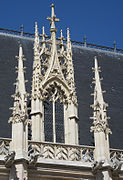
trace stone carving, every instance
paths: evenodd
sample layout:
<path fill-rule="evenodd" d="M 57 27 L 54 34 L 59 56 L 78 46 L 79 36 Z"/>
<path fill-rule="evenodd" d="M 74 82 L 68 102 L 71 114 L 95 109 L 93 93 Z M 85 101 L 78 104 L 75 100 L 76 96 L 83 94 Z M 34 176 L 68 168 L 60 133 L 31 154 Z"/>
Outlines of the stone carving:
<path fill-rule="evenodd" d="M 33 72 L 32 93 L 32 99 L 36 99 L 36 98 L 40 99 L 44 101 L 47 97 L 48 96 L 52 96 L 52 92 L 50 95 L 50 90 L 52 85 L 57 91 L 57 95 L 62 102 L 64 103 L 68 103 L 72 102 L 77 105 L 77 99 L 75 87 L 74 76 L 74 72 L 72 56 L 72 50 L 70 38 L 69 29 L 67 29 L 67 45 L 66 50 L 65 50 L 63 42 L 64 39 L 63 34 L 61 29 L 61 36 L 58 41 L 57 39 L 56 41 L 56 33 L 55 22 L 58 21 L 54 13 L 54 5 L 52 5 L 52 17 L 47 19 L 50 20 L 51 24 L 51 30 L 50 28 L 51 34 L 51 39 L 47 39 L 45 40 L 46 35 L 44 31 L 44 27 L 43 26 L 42 40 L 40 44 L 37 25 L 37 22 L 35 26 L 35 31 L 34 52 L 34 59 Z"/>
<path fill-rule="evenodd" d="M 104 109 L 104 107 L 102 112 L 101 103 L 100 105 L 98 101 L 96 101 L 96 102 L 93 108 L 94 108 L 94 117 L 91 118 L 95 121 L 93 121 L 93 126 L 92 126 L 90 131 L 93 132 L 93 131 L 96 132 L 105 132 L 107 134 L 111 133 L 110 129 L 109 128 L 107 123 L 108 117 L 107 118 L 105 111 L 106 113 L 106 109 Z M 104 105 L 105 107 L 105 102 Z"/>
<path fill-rule="evenodd" d="M 15 94 L 12 96 L 14 100 L 14 106 L 13 108 L 9 108 L 13 110 L 12 117 L 11 116 L 8 122 L 11 123 L 17 123 L 22 122 L 27 123 L 27 116 L 28 118 L 27 111 L 27 99 L 28 93 L 27 95 L 25 87 L 24 72 L 25 67 L 24 69 L 23 67 L 23 60 L 25 59 L 23 55 L 22 45 L 20 43 L 19 52 L 19 56 L 17 57 L 18 61 L 18 66 L 17 70 L 18 74 L 16 84 L 15 82 L 16 87 Z"/>
<path fill-rule="evenodd" d="M 4 156 L 8 154 L 9 152 L 9 147 L 10 149 L 9 145 L 10 147 L 10 142 L 11 140 L 6 139 L 2 138 L 1 140 L 0 138 L 0 155 L 4 155 Z"/>
<path fill-rule="evenodd" d="M 23 110 L 22 107 L 22 100 L 21 95 L 18 91 L 14 96 L 14 107 L 12 108 L 13 110 L 12 116 L 13 115 L 11 118 L 10 116 L 9 123 L 13 122 L 12 123 L 26 122 L 24 121 L 27 120 L 28 114 L 27 116 L 27 112 L 26 101 L 27 103 L 26 96 L 24 101 L 25 105 Z"/>
<path fill-rule="evenodd" d="M 121 169 L 121 167 L 123 163 L 123 152 L 121 151 L 115 150 L 111 150 L 110 153 L 110 158 L 112 166 L 113 169 L 115 173 L 118 173 Z"/>
<path fill-rule="evenodd" d="M 92 168 L 92 171 L 95 173 L 103 168 L 103 165 L 105 161 L 104 160 L 100 160 L 98 163 L 98 161 L 94 161 Z"/>
<path fill-rule="evenodd" d="M 103 133 L 107 134 L 111 133 L 111 131 L 108 126 L 108 121 L 109 117 L 107 117 L 106 110 L 107 105 L 108 107 L 107 103 L 104 102 L 103 96 L 103 92 L 101 86 L 101 82 L 100 82 L 101 80 L 99 76 L 100 68 L 99 66 L 98 68 L 97 60 L 95 56 L 95 68 L 93 68 L 93 69 L 95 73 L 94 84 L 95 84 L 94 95 L 93 93 L 94 97 L 94 104 L 90 106 L 92 107 L 94 111 L 93 113 L 93 117 L 90 118 L 93 119 L 93 125 L 90 129 L 91 132 L 93 132 L 93 131 L 97 133 L 98 132 L 105 132 Z"/>
<path fill-rule="evenodd" d="M 5 165 L 6 167 L 10 167 L 14 162 L 15 155 L 15 151 L 12 151 L 10 152 L 4 157 L 5 161 Z"/>
<path fill-rule="evenodd" d="M 84 146 L 85 147 L 78 146 L 74 146 L 61 144 L 47 143 L 42 143 L 30 142 L 29 145 L 29 156 L 32 157 L 32 154 L 35 154 L 37 158 L 38 156 L 38 155 L 44 159 L 52 159 L 61 160 L 74 161 L 91 162 L 89 163 L 93 162 L 93 154 L 94 150 L 93 148 Z"/>

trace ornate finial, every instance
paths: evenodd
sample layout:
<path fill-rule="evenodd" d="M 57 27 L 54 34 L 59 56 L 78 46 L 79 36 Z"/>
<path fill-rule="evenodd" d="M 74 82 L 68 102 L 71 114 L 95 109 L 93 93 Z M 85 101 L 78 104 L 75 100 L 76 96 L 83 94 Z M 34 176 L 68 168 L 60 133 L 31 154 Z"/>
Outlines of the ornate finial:
<path fill-rule="evenodd" d="M 61 32 L 61 40 L 63 40 L 63 33 L 62 28 L 60 32 Z"/>
<path fill-rule="evenodd" d="M 93 103 L 92 107 L 94 110 L 94 116 L 91 118 L 94 119 L 93 124 L 93 126 L 91 128 L 91 133 L 92 131 L 96 132 L 100 132 L 102 131 L 106 133 L 107 134 L 111 132 L 108 126 L 108 122 L 106 121 L 110 118 L 107 117 L 106 110 L 107 105 L 104 101 L 103 96 L 103 92 L 101 87 L 101 83 L 100 80 L 101 80 L 99 76 L 99 72 L 100 68 L 98 66 L 97 58 L 96 56 L 94 57 L 95 67 L 93 69 L 95 73 L 94 84 L 95 84 L 94 93 L 94 105 Z"/>
<path fill-rule="evenodd" d="M 45 41 L 45 37 L 47 37 L 46 33 L 45 35 L 45 29 L 43 25 L 42 30 L 42 41 L 44 42 Z"/>
<path fill-rule="evenodd" d="M 35 36 L 38 36 L 38 26 L 36 21 L 35 24 Z"/>
<path fill-rule="evenodd" d="M 54 11 L 55 5 L 53 3 L 51 6 L 51 17 L 54 17 L 55 13 L 54 15 Z"/>
<path fill-rule="evenodd" d="M 70 32 L 68 27 L 67 30 L 67 40 L 70 41 Z"/>
<path fill-rule="evenodd" d="M 83 39 L 84 41 L 84 45 L 86 48 L 87 44 L 87 39 L 85 34 Z"/>
<path fill-rule="evenodd" d="M 114 48 L 114 52 L 116 52 L 116 41 L 114 40 L 113 44 Z"/>
<path fill-rule="evenodd" d="M 51 17 L 47 17 L 47 18 L 51 23 L 51 27 L 50 31 L 53 32 L 57 32 L 56 28 L 55 27 L 55 22 L 58 22 L 59 20 L 60 19 L 56 18 L 56 16 L 54 12 L 54 7 L 55 7 L 53 3 L 51 6 Z"/>
<path fill-rule="evenodd" d="M 61 44 L 61 52 L 65 51 L 64 50 L 64 45 L 63 40 L 65 40 L 63 36 L 63 35 L 62 28 L 60 32 L 61 32 L 60 42 L 61 40 L 60 46 Z"/>
<path fill-rule="evenodd" d="M 35 22 L 35 33 L 34 46 L 34 55 L 38 55 L 39 53 L 39 47 L 40 43 L 39 39 L 38 28 L 37 22 Z"/>
<path fill-rule="evenodd" d="M 70 38 L 70 32 L 68 27 L 67 29 L 67 50 L 68 54 L 72 55 L 72 50 Z"/>
<path fill-rule="evenodd" d="M 26 89 L 25 91 L 25 85 L 24 74 L 24 70 L 25 68 L 23 66 L 23 60 L 24 56 L 23 53 L 22 44 L 20 44 L 19 51 L 19 57 L 18 62 L 19 60 L 18 65 L 18 84 L 19 92 L 25 93 Z"/>
<path fill-rule="evenodd" d="M 23 25 L 22 23 L 20 30 L 21 28 L 21 36 L 23 36 Z"/>
<path fill-rule="evenodd" d="M 43 25 L 42 30 L 42 35 L 45 36 L 45 29 Z"/>

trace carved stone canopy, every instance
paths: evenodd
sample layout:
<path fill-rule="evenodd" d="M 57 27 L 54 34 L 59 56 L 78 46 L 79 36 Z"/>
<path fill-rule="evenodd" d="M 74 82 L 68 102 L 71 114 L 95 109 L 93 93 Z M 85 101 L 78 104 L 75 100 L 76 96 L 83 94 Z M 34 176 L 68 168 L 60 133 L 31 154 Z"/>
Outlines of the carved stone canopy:
<path fill-rule="evenodd" d="M 46 36 L 44 28 L 43 26 L 42 38 L 41 42 L 39 39 L 37 23 L 36 22 L 35 29 L 34 51 L 33 77 L 32 90 L 32 98 L 34 99 L 39 98 L 43 100 L 45 100 L 51 96 L 52 100 L 53 96 L 58 97 L 54 100 L 60 99 L 60 101 L 67 104 L 72 102 L 73 104 L 77 105 L 77 100 L 75 87 L 74 76 L 74 72 L 72 56 L 72 48 L 71 44 L 70 37 L 69 29 L 67 29 L 67 43 L 65 46 L 63 42 L 64 40 L 63 34 L 61 29 L 61 36 L 58 40 L 56 37 L 56 30 L 55 23 L 57 19 L 54 13 L 54 6 L 52 6 L 51 18 L 47 18 L 49 19 L 51 23 L 51 27 L 50 31 L 51 33 L 51 37 L 50 39 L 46 39 L 45 40 Z"/>

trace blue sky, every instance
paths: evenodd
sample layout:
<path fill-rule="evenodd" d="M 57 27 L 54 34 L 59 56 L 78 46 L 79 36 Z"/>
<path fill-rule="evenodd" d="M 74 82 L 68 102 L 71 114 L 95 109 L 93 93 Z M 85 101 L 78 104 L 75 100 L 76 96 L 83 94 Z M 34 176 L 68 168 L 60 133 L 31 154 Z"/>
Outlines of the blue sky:
<path fill-rule="evenodd" d="M 0 28 L 7 28 L 15 30 L 19 30 L 19 28 L 23 23 L 25 32 L 30 32 L 30 33 L 34 32 L 34 22 L 37 21 L 38 23 L 40 34 L 41 32 L 41 28 L 44 24 L 47 33 L 49 36 L 49 23 L 46 19 L 47 16 L 50 16 L 50 6 L 53 2 L 56 5 L 55 10 L 56 16 L 61 20 L 56 24 L 58 31 L 57 36 L 61 35 L 60 34 L 60 30 L 62 27 L 65 38 L 66 36 L 66 28 L 69 27 L 71 34 L 71 39 L 78 41 L 83 41 L 83 36 L 86 35 L 87 37 L 87 42 L 110 46 L 112 46 L 114 40 L 116 41 L 117 47 L 123 49 L 123 0 L 19 0 L 1 0 L 0 11 Z"/>

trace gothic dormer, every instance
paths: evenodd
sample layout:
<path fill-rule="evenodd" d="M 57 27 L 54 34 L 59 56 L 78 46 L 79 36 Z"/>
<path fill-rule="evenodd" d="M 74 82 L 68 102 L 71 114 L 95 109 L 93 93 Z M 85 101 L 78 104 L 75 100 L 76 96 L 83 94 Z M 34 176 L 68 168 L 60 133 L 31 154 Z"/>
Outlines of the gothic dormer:
<path fill-rule="evenodd" d="M 77 117 L 78 119 L 77 112 L 77 100 L 75 88 L 74 76 L 74 72 L 72 56 L 72 47 L 71 45 L 69 29 L 67 29 L 67 42 L 65 46 L 63 42 L 64 40 L 62 29 L 60 38 L 56 38 L 57 29 L 54 23 L 59 21 L 54 12 L 54 6 L 52 3 L 51 8 L 51 17 L 46 18 L 50 21 L 51 28 L 50 26 L 50 31 L 51 35 L 49 40 L 46 35 L 43 26 L 42 39 L 39 46 L 39 39 L 37 28 L 37 23 L 35 28 L 34 53 L 34 65 L 37 62 L 40 72 L 36 70 L 36 65 L 33 66 L 33 71 L 32 94 L 32 128 L 36 121 L 43 127 L 45 126 L 45 114 L 44 103 L 48 101 L 52 103 L 52 115 L 53 122 L 52 120 L 53 132 L 53 142 L 56 142 L 57 137 L 56 129 L 56 125 L 55 120 L 56 122 L 55 114 L 56 110 L 55 107 L 57 102 L 62 104 L 63 106 L 64 131 L 64 139 L 65 143 L 69 143 L 78 144 L 78 126 Z M 39 118 L 35 118 L 39 120 L 34 120 L 33 124 L 33 119 L 39 114 L 39 110 L 41 114 Z M 37 97 L 34 98 L 35 95 L 34 90 L 39 92 Z M 40 140 L 44 140 L 46 138 L 40 138 Z M 42 130 L 45 135 L 44 128 Z M 40 129 L 38 134 L 41 134 Z M 34 86 L 37 82 L 37 84 L 34 88 Z M 71 137 L 73 133 L 73 139 Z M 37 76 L 37 81 L 35 80 Z M 35 111 L 37 113 L 34 115 Z M 71 125 L 73 127 L 70 127 L 70 123 Z"/>

